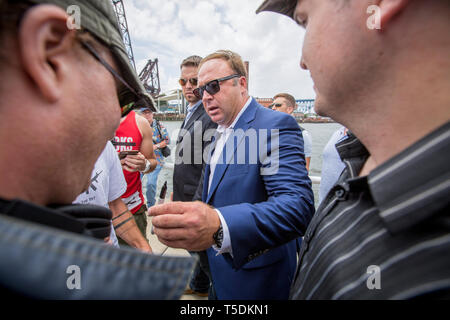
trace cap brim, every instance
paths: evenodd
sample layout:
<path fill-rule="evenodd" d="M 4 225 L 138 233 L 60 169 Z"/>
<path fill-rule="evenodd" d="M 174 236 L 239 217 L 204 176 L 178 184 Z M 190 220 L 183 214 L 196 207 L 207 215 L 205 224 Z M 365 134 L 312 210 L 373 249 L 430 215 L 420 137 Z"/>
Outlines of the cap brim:
<path fill-rule="evenodd" d="M 294 19 L 294 12 L 297 4 L 297 0 L 265 0 L 256 11 L 257 14 L 264 11 L 268 11 L 277 13 L 285 15 L 293 19 Z"/>
<path fill-rule="evenodd" d="M 35 3 L 46 4 L 54 4 L 66 10 L 69 6 L 74 5 L 79 6 L 81 14 L 81 27 L 88 31 L 103 43 L 107 47 L 109 48 L 119 64 L 120 72 L 123 78 L 134 90 L 139 95 L 137 96 L 127 88 L 119 93 L 119 97 L 120 105 L 123 106 L 139 101 L 146 92 L 144 87 L 137 74 L 128 57 L 122 37 L 115 12 L 111 1 L 92 1 L 70 0 L 29 0 Z M 143 98 L 149 104 L 149 108 L 155 109 L 155 105 L 152 99 Z"/>
<path fill-rule="evenodd" d="M 142 108 L 147 108 L 151 110 L 152 112 L 156 112 L 157 111 L 155 102 L 151 95 L 147 93 L 144 93 L 140 101 L 136 103 L 136 105 L 141 107 Z"/>
<path fill-rule="evenodd" d="M 155 104 L 152 97 L 146 92 L 144 87 L 141 81 L 138 77 L 135 70 L 131 65 L 130 61 L 127 54 L 123 48 L 117 46 L 111 48 L 112 52 L 120 66 L 121 72 L 124 79 L 138 94 L 140 98 L 137 98 L 135 94 L 128 89 L 129 88 L 124 87 L 123 91 L 119 92 L 119 98 L 121 106 L 134 102 L 140 107 L 144 106 L 147 107 L 153 111 L 156 111 Z"/>

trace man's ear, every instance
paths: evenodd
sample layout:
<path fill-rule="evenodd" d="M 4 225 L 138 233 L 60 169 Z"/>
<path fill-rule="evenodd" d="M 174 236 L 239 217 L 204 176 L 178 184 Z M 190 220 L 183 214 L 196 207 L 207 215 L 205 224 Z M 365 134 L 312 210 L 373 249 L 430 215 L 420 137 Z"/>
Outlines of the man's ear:
<path fill-rule="evenodd" d="M 410 0 L 379 0 L 378 6 L 379 6 L 381 12 L 380 13 L 380 19 L 381 27 L 383 30 L 385 26 L 389 24 L 394 17 L 401 13 L 410 2 Z"/>
<path fill-rule="evenodd" d="M 64 58 L 73 48 L 76 32 L 67 28 L 67 23 L 68 15 L 64 10 L 56 6 L 48 5 L 39 5 L 29 9 L 24 16 L 19 29 L 19 47 L 21 62 L 26 73 L 42 95 L 44 99 L 52 103 L 58 100 L 63 94 L 61 81 L 63 77 L 63 72 L 68 69 L 64 62 Z"/>
<path fill-rule="evenodd" d="M 294 107 L 290 106 L 288 108 L 288 113 L 291 114 L 294 112 Z"/>
<path fill-rule="evenodd" d="M 240 87 L 248 91 L 247 84 L 247 80 L 246 78 L 241 76 L 238 81 L 239 81 L 239 85 L 242 86 Z"/>

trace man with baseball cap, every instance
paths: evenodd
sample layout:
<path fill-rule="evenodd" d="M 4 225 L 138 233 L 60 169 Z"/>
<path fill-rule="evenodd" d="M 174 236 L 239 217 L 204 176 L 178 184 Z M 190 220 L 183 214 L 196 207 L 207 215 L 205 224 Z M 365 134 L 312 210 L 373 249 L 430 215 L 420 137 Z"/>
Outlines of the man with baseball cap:
<path fill-rule="evenodd" d="M 193 267 L 192 258 L 160 258 L 134 250 L 105 247 L 102 239 L 110 232 L 111 212 L 104 207 L 71 205 L 76 196 L 89 188 L 92 170 L 107 141 L 112 139 L 121 117 L 121 107 L 135 103 L 140 106 L 151 103 L 128 60 L 111 1 L 53 0 L 12 1 L 0 0 L 0 69 L 5 81 L 0 82 L 0 221 L 0 291 L 38 298 L 77 299 L 81 298 L 114 299 L 176 299 L 182 294 Z M 79 9 L 81 25 L 74 28 L 66 9 L 75 5 Z"/>
<path fill-rule="evenodd" d="M 306 29 L 300 66 L 311 73 L 316 93 L 315 110 L 319 115 L 328 116 L 345 126 L 352 132 L 347 139 L 335 145 L 346 166 L 338 181 L 322 202 L 313 218 L 303 239 L 296 276 L 291 291 L 291 299 L 377 299 L 450 298 L 450 292 L 450 92 L 450 43 L 448 33 L 450 29 L 450 2 L 446 0 L 425 1 L 409 0 L 266 0 L 257 11 L 274 11 L 288 16 Z"/>

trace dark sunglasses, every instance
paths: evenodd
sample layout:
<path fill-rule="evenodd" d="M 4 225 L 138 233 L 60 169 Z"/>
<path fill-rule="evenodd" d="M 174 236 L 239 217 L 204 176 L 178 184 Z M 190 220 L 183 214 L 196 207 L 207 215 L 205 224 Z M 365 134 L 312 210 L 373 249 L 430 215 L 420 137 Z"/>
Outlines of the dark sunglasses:
<path fill-rule="evenodd" d="M 220 91 L 220 82 L 222 82 L 233 78 L 240 77 L 240 75 L 239 74 L 236 74 L 232 75 L 217 79 L 211 81 L 204 85 L 193 90 L 194 95 L 199 99 L 202 99 L 205 89 L 210 95 L 214 95 Z"/>
<path fill-rule="evenodd" d="M 136 99 L 136 101 L 141 101 L 143 98 L 114 70 L 112 66 L 108 64 L 105 59 L 101 57 L 99 53 L 87 42 L 83 40 L 79 40 L 83 47 L 112 74 L 114 78 L 115 78 L 135 95 Z M 121 106 L 122 110 L 122 116 L 124 116 L 130 112 L 131 111 L 130 104 L 129 104 L 125 106 Z M 120 91 L 119 88 L 118 91 Z"/>
<path fill-rule="evenodd" d="M 198 82 L 198 79 L 197 78 L 193 78 L 187 79 L 181 78 L 179 79 L 179 83 L 181 86 L 185 86 L 187 84 L 188 80 L 190 84 L 194 86 L 197 86 Z"/>
<path fill-rule="evenodd" d="M 282 105 L 281 103 L 276 103 L 278 104 L 273 104 L 269 105 L 270 110 L 271 109 L 275 108 L 279 108 L 283 106 Z"/>

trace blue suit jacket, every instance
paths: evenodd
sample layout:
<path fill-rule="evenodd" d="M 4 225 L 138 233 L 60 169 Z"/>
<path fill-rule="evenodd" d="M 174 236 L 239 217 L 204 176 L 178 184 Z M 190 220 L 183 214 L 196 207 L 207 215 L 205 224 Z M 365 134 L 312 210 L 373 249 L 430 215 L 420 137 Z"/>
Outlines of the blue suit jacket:
<path fill-rule="evenodd" d="M 223 154 L 223 161 L 216 166 L 209 193 L 208 188 L 210 169 L 209 161 L 205 168 L 204 176 L 202 200 L 216 208 L 221 212 L 228 226 L 231 240 L 232 254 L 227 253 L 219 255 L 212 247 L 207 250 L 208 257 L 213 283 L 218 299 L 287 299 L 296 266 L 296 238 L 301 237 L 304 233 L 314 212 L 314 204 L 311 183 L 306 171 L 301 130 L 292 116 L 264 108 L 253 99 L 251 103 L 241 116 L 234 128 L 235 135 L 228 138 Z M 210 157 L 216 145 L 213 141 L 210 150 Z M 261 153 L 256 162 L 254 157 Z"/>

